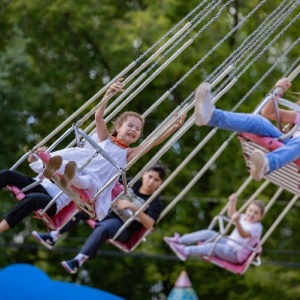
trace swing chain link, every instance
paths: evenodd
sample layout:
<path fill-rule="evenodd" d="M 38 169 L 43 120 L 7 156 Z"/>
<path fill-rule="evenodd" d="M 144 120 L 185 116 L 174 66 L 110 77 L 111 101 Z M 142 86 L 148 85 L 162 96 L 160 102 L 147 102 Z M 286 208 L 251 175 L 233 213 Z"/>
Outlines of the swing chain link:
<path fill-rule="evenodd" d="M 268 49 L 269 49 L 272 44 L 277 41 L 279 37 L 281 37 L 286 30 L 299 18 L 300 14 L 299 12 L 294 18 L 280 33 L 276 35 L 274 39 L 258 53 L 252 60 L 237 76 L 237 78 L 238 78 L 243 75 L 258 58 Z M 245 56 L 245 55 L 248 51 L 253 49 L 260 40 L 267 35 L 270 30 L 278 24 L 278 23 L 283 17 L 292 12 L 292 11 L 298 3 L 300 1 L 296 1 L 293 5 L 274 22 L 272 26 L 271 26 L 246 50 L 241 56 L 241 58 Z M 235 61 L 234 66 L 236 63 Z"/>

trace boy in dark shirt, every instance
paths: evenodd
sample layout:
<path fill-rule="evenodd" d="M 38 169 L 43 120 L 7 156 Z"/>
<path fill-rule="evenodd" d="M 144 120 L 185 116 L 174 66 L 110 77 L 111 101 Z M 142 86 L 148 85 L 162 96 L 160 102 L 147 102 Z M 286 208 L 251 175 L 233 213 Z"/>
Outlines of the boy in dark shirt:
<path fill-rule="evenodd" d="M 97 222 L 93 231 L 86 241 L 77 255 L 71 260 L 62 262 L 63 267 L 70 273 L 76 273 L 81 265 L 87 260 L 96 257 L 98 249 L 108 239 L 112 238 L 122 226 L 124 223 L 120 217 L 115 212 L 111 210 L 107 216 L 102 220 Z M 116 240 L 122 242 L 126 242 L 132 235 L 143 227 L 149 229 L 153 227 L 163 209 L 162 201 L 159 196 L 154 199 L 144 211 L 139 214 L 139 221 L 134 221 L 127 227 L 123 231 Z M 158 163 L 152 166 L 142 177 L 142 180 L 136 182 L 133 186 L 131 192 L 137 196 L 145 202 L 155 191 L 161 184 L 165 175 L 165 168 L 162 164 Z M 36 239 L 37 239 L 48 248 L 52 248 L 60 235 L 68 230 L 76 224 L 83 218 L 82 213 L 79 213 L 75 221 L 72 221 L 58 232 L 50 232 L 49 234 L 33 233 Z M 121 210 L 129 209 L 135 212 L 140 208 L 128 200 L 122 200 L 117 203 L 118 209 Z"/>

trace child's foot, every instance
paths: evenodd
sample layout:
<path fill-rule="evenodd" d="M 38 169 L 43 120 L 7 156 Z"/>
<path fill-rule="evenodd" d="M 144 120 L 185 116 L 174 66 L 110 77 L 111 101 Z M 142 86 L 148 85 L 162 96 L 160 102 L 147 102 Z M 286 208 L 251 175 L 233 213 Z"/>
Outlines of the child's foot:
<path fill-rule="evenodd" d="M 213 113 L 215 109 L 215 107 L 212 102 L 212 98 L 213 98 L 210 92 L 211 87 L 209 83 L 205 82 L 202 82 L 198 87 L 196 91 L 195 100 L 195 124 L 199 126 L 204 125 L 206 125 L 210 120 Z"/>
<path fill-rule="evenodd" d="M 251 167 L 250 172 L 254 180 L 258 181 L 262 179 L 264 175 L 268 172 L 268 161 L 266 157 L 265 158 L 265 153 L 258 149 L 253 151 L 250 157 L 251 165 Z"/>
<path fill-rule="evenodd" d="M 33 231 L 32 234 L 35 238 L 38 241 L 43 245 L 49 249 L 52 249 L 55 244 L 55 242 L 51 236 L 49 232 L 49 234 L 45 234 L 39 233 L 35 231 Z"/>
<path fill-rule="evenodd" d="M 164 241 L 169 245 L 171 244 L 169 243 L 178 243 L 178 241 L 180 237 L 179 233 L 175 233 L 173 237 L 164 237 Z"/>
<path fill-rule="evenodd" d="M 46 166 L 43 172 L 43 176 L 49 179 L 51 179 L 55 174 L 60 167 L 61 167 L 63 160 L 61 156 L 54 156 L 50 158 L 47 165 Z"/>
<path fill-rule="evenodd" d="M 183 245 L 178 244 L 174 243 L 170 243 L 170 247 L 180 260 L 185 261 L 186 261 L 186 260 L 188 256 L 184 251 L 185 246 Z"/>
<path fill-rule="evenodd" d="M 72 274 L 78 273 L 76 272 L 78 271 L 80 266 L 79 267 L 79 263 L 78 260 L 74 259 L 67 261 L 63 261 L 61 262 L 62 266 L 66 269 L 66 271 Z"/>
<path fill-rule="evenodd" d="M 66 164 L 65 169 L 65 171 L 63 175 L 60 180 L 61 185 L 65 188 L 70 185 L 71 185 L 75 178 L 76 178 L 77 172 L 77 166 L 75 161 L 70 161 Z"/>

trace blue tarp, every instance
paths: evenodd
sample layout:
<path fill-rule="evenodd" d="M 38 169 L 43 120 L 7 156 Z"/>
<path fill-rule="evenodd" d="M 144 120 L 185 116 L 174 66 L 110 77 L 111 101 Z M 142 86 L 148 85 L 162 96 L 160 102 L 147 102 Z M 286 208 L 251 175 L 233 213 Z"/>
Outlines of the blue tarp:
<path fill-rule="evenodd" d="M 27 264 L 13 264 L 0 270 L 0 299 L 11 300 L 38 300 L 43 299 L 43 300 L 66 299 L 78 300 L 89 299 L 114 300 L 124 300 L 124 299 L 109 293 L 93 288 L 66 282 L 53 280 L 45 273 L 37 267 Z"/>

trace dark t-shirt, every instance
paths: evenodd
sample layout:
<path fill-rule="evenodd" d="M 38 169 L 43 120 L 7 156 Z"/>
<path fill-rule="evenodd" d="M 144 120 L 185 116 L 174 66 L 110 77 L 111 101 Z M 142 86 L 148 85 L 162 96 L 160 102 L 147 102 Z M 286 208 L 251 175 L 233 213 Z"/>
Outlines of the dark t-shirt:
<path fill-rule="evenodd" d="M 160 196 L 157 196 L 156 198 L 152 200 L 148 207 L 144 210 L 144 213 L 151 217 L 156 222 L 159 217 L 159 216 L 163 209 L 163 205 Z M 136 195 L 143 199 L 143 200 L 147 201 L 151 195 L 145 195 L 140 193 L 139 190 L 142 184 L 142 180 L 138 180 L 133 186 L 132 189 Z M 127 230 L 131 233 L 137 231 L 143 227 L 141 223 L 137 221 L 133 221 L 128 227 Z M 107 216 L 107 218 L 120 218 L 113 212 L 111 210 Z"/>

